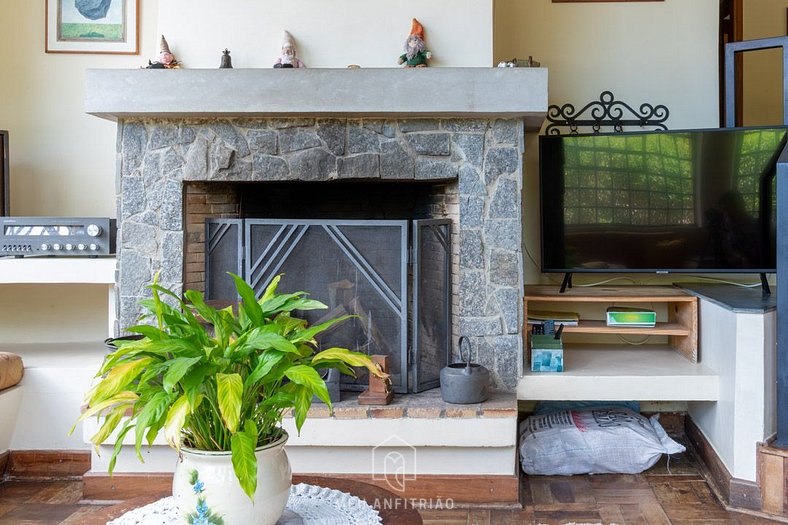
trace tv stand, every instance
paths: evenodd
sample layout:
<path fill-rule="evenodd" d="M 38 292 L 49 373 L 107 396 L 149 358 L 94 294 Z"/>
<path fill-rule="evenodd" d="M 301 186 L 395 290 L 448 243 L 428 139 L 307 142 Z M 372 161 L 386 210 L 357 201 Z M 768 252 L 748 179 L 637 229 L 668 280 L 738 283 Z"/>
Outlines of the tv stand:
<path fill-rule="evenodd" d="M 584 287 L 560 291 L 558 286 L 526 286 L 524 296 L 524 315 L 527 320 L 528 310 L 579 311 L 581 318 L 576 326 L 564 325 L 564 372 L 556 373 L 530 371 L 529 333 L 527 327 L 524 336 L 526 361 L 524 374 L 517 386 L 518 398 L 528 400 L 610 400 L 633 399 L 656 401 L 712 401 L 718 398 L 717 374 L 698 362 L 698 313 L 697 298 L 678 288 L 666 286 L 609 286 L 589 288 Z M 657 310 L 663 318 L 653 327 L 606 326 L 604 309 L 611 305 L 640 305 Z M 659 336 L 645 344 L 627 344 L 626 338 L 634 336 L 637 340 L 647 336 Z"/>
<path fill-rule="evenodd" d="M 769 285 L 766 276 L 766 274 L 762 272 L 760 275 L 761 284 L 762 290 L 762 295 L 763 297 L 767 297 L 771 296 L 771 293 Z"/>
<path fill-rule="evenodd" d="M 572 272 L 566 272 L 563 279 L 560 289 L 559 293 L 565 293 L 567 288 L 572 288 Z"/>

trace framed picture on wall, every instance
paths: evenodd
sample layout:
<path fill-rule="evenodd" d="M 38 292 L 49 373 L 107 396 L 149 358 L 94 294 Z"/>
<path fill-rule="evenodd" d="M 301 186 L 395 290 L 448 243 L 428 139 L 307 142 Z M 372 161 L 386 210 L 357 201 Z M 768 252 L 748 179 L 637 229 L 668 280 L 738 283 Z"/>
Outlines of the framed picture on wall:
<path fill-rule="evenodd" d="M 46 44 L 45 49 L 47 53 L 93 53 L 116 54 L 137 54 L 139 50 L 138 42 L 139 30 L 139 0 L 46 0 Z"/>

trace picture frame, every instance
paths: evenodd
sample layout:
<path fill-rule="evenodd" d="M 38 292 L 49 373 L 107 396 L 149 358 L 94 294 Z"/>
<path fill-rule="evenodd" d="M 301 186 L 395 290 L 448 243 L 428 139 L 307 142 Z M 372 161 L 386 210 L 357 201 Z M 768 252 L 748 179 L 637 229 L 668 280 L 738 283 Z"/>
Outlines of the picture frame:
<path fill-rule="evenodd" d="M 139 0 L 46 0 L 45 17 L 45 53 L 123 54 L 133 55 L 139 53 Z"/>

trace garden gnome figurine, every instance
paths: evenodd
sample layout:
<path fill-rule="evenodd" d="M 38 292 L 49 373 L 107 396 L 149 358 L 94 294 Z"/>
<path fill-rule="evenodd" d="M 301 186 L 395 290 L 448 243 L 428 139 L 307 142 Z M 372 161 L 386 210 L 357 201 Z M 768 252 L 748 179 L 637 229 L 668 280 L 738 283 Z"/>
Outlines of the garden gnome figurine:
<path fill-rule="evenodd" d="M 424 38 L 424 28 L 415 17 L 412 21 L 412 26 L 410 34 L 406 40 L 404 47 L 405 53 L 399 57 L 398 64 L 405 64 L 405 67 L 428 67 L 427 61 L 432 58 L 432 53 L 426 49 Z"/>
<path fill-rule="evenodd" d="M 276 68 L 303 68 L 307 67 L 297 58 L 297 52 L 293 38 L 288 31 L 284 31 L 283 42 L 281 52 L 281 54 L 272 67 Z"/>
<path fill-rule="evenodd" d="M 164 69 L 179 68 L 180 64 L 179 63 L 171 52 L 168 44 L 164 36 L 161 34 L 159 49 L 159 53 L 155 62 L 149 62 L 147 68 L 156 69 Z"/>

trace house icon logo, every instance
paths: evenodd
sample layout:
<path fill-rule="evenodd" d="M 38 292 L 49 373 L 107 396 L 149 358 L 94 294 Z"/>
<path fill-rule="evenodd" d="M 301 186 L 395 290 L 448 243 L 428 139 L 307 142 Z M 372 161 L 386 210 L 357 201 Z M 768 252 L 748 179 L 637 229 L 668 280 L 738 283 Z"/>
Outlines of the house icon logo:
<path fill-rule="evenodd" d="M 416 480 L 416 449 L 410 443 L 396 435 L 392 435 L 377 445 L 372 449 L 373 473 L 373 480 L 385 481 L 389 488 L 396 492 L 404 492 L 407 480 Z"/>

